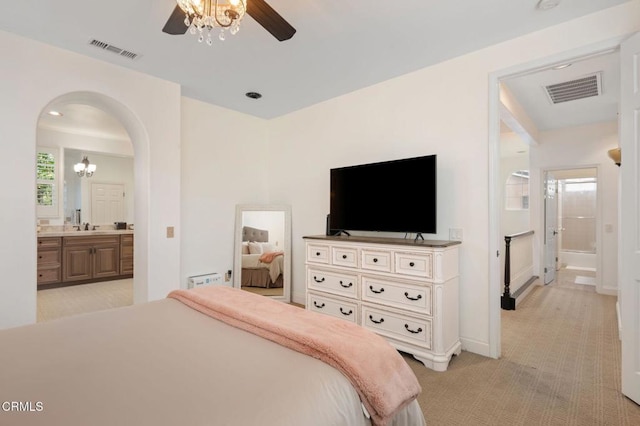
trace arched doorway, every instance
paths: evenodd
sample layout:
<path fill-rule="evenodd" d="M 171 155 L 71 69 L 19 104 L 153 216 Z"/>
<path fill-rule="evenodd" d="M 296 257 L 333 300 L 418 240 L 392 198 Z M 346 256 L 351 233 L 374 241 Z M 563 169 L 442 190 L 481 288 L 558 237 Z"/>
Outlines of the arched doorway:
<path fill-rule="evenodd" d="M 134 173 L 133 182 L 133 197 L 135 201 L 135 212 L 132 217 L 135 225 L 135 247 L 133 291 L 133 303 L 140 303 L 148 300 L 148 212 L 149 143 L 147 133 L 142 124 L 131 110 L 116 100 L 103 94 L 92 92 L 72 92 L 58 97 L 50 101 L 42 110 L 43 115 L 52 110 L 58 110 L 71 105 L 85 105 L 101 111 L 108 115 L 120 124 L 128 136 L 132 148 Z M 40 134 L 36 139 L 36 145 L 39 145 Z"/>

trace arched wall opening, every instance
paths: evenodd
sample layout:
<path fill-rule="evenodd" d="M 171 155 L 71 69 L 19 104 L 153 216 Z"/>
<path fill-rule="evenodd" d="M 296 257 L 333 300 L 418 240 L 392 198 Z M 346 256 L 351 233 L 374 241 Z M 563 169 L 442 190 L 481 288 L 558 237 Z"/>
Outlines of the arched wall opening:
<path fill-rule="evenodd" d="M 111 115 L 122 124 L 130 138 L 134 154 L 134 192 L 135 206 L 134 217 L 135 231 L 134 250 L 136 254 L 134 258 L 134 273 L 133 296 L 134 304 L 148 301 L 149 290 L 148 285 L 149 220 L 149 151 L 149 137 L 142 123 L 132 111 L 120 102 L 106 95 L 94 92 L 79 91 L 65 94 L 53 99 L 43 107 L 42 111 L 49 111 L 54 105 L 59 106 L 67 104 L 83 104 L 97 108 Z M 36 146 L 39 140 L 36 138 Z"/>

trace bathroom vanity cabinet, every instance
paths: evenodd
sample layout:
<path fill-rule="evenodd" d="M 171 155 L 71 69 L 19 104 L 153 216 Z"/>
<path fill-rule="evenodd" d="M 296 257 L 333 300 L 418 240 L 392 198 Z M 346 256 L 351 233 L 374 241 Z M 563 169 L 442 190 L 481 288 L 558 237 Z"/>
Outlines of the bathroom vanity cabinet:
<path fill-rule="evenodd" d="M 59 236 L 39 236 L 38 241 L 38 277 L 37 281 L 39 286 L 51 284 L 79 284 L 110 279 L 127 278 L 133 276 L 133 233 L 112 232 L 114 233 L 102 232 L 98 234 L 83 233 L 79 236 L 69 232 Z"/>

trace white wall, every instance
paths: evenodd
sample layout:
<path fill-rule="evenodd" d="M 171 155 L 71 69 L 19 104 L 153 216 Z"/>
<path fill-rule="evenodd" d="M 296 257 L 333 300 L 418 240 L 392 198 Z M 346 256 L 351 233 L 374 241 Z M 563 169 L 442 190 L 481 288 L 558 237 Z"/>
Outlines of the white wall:
<path fill-rule="evenodd" d="M 274 120 L 270 124 L 270 141 L 273 169 L 281 172 L 272 174 L 270 182 L 270 201 L 292 205 L 293 225 L 293 301 L 304 302 L 304 252 L 302 236 L 312 234 L 323 234 L 329 206 L 329 169 L 333 167 L 429 154 L 438 154 L 438 234 L 429 237 L 448 239 L 449 228 L 463 228 L 464 236 L 460 254 L 460 332 L 465 349 L 489 355 L 489 259 L 493 254 L 489 253 L 488 180 L 488 77 L 491 72 L 599 42 L 638 30 L 640 26 L 638 1 L 627 4 L 503 43 L 336 98 Z"/>
<path fill-rule="evenodd" d="M 619 168 L 608 156 L 607 151 L 618 146 L 618 125 L 616 121 L 550 131 L 540 132 L 539 145 L 531 148 L 531 187 L 539 189 L 531 193 L 531 208 L 540 213 L 535 229 L 540 248 L 542 249 L 542 239 L 544 235 L 542 191 L 542 170 L 547 169 L 578 168 L 585 166 L 598 167 L 598 194 L 600 198 L 600 209 L 596 232 L 600 243 L 601 263 L 598 267 L 599 284 L 597 291 L 608 294 L 616 294 L 617 289 L 618 215 L 618 188 Z"/>
<path fill-rule="evenodd" d="M 507 180 L 513 172 L 520 170 L 529 170 L 530 168 L 528 152 L 515 156 L 505 157 L 501 158 L 501 177 L 500 181 L 502 185 L 502 197 L 501 195 L 502 214 L 501 218 L 502 236 L 520 232 L 531 230 L 531 219 L 530 210 L 506 210 L 505 187 Z M 517 138 L 519 137 L 514 133 L 501 134 L 501 139 Z"/>
<path fill-rule="evenodd" d="M 520 170 L 530 170 L 528 149 L 526 153 L 512 155 L 501 158 L 501 207 L 501 252 L 506 254 L 506 248 L 504 236 L 532 230 L 531 209 L 523 210 L 509 210 L 505 208 L 506 202 L 506 191 L 505 187 L 507 180 L 513 172 Z M 534 263 L 533 236 L 519 238 L 511 241 L 510 250 L 510 290 L 512 294 L 516 291 L 534 275 Z M 520 142 L 520 136 L 512 132 L 501 133 L 501 145 Z M 504 283 L 505 256 L 500 256 L 501 285 Z"/>
<path fill-rule="evenodd" d="M 7 183 L 0 188 L 0 199 L 3 205 L 0 232 L 0 328 L 36 322 L 36 217 L 34 200 L 36 129 L 40 112 L 52 101 L 69 93 L 93 94 L 116 114 L 133 139 L 136 160 L 136 206 L 142 206 L 136 213 L 136 223 L 148 225 L 136 229 L 136 289 L 134 297 L 137 302 L 165 297 L 168 291 L 179 286 L 180 233 L 178 227 L 175 239 L 166 239 L 165 227 L 180 225 L 180 87 L 175 84 L 0 31 L 0 50 L 3 56 L 0 74 L 0 181 Z"/>
<path fill-rule="evenodd" d="M 223 274 L 228 270 L 233 270 L 235 204 L 264 204 L 268 202 L 268 176 L 269 172 L 278 173 L 267 156 L 266 133 L 267 121 L 188 98 L 182 98 L 182 186 L 181 203 L 182 217 L 181 284 L 186 287 L 186 281 L 189 276 L 215 272 Z"/>

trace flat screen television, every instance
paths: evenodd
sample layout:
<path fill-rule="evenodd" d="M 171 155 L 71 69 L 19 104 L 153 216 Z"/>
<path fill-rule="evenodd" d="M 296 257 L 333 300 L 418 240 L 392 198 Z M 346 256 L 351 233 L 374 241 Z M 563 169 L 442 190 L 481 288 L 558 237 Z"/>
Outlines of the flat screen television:
<path fill-rule="evenodd" d="M 341 231 L 370 231 L 436 234 L 437 188 L 437 167 L 436 154 L 418 157 L 330 169 L 330 214 L 327 228 L 328 234 L 335 234 Z"/>

